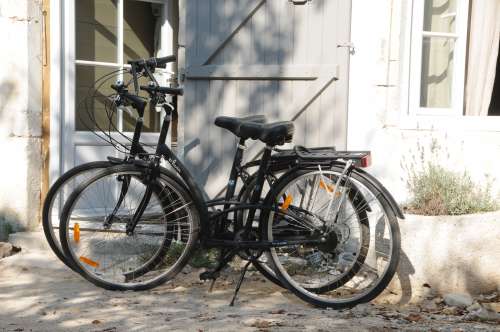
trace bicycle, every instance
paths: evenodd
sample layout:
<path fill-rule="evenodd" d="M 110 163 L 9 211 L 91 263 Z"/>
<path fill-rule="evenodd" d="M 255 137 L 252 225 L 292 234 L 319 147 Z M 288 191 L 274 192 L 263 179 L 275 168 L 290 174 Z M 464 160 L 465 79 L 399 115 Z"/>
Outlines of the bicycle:
<path fill-rule="evenodd" d="M 68 262 L 62 250 L 58 235 L 54 230 L 59 228 L 59 215 L 58 210 L 62 208 L 64 201 L 64 192 L 68 192 L 73 187 L 87 179 L 95 172 L 109 167 L 128 163 L 136 158 L 147 160 L 150 156 L 139 141 L 142 131 L 142 121 L 136 121 L 133 137 L 130 141 L 130 148 L 122 144 L 115 142 L 110 134 L 106 135 L 102 128 L 99 137 L 107 141 L 113 146 L 121 145 L 121 150 L 125 155 L 123 159 L 108 157 L 109 160 L 88 162 L 72 168 L 61 175 L 50 187 L 45 198 L 42 210 L 42 223 L 44 234 L 50 247 L 55 254 L 64 264 L 73 269 L 73 265 Z M 139 120 L 143 117 L 146 104 L 141 100 L 137 99 L 137 95 L 130 94 L 127 89 L 131 82 L 137 82 L 138 77 L 145 76 L 155 83 L 154 68 L 165 68 L 166 64 L 177 61 L 175 55 L 166 57 L 143 60 L 129 61 L 133 78 L 128 84 L 113 85 L 118 95 L 108 99 L 117 108 L 123 108 L 130 105 L 137 111 Z M 122 71 L 115 71 L 100 78 L 95 82 L 96 90 L 90 88 L 86 98 L 92 99 L 96 98 L 96 93 L 105 82 L 123 73 Z M 249 121 L 262 123 L 266 121 L 265 117 L 260 115 L 241 118 Z M 150 113 L 154 112 L 158 99 L 150 103 Z M 181 94 L 183 90 L 168 88 L 171 94 Z M 163 104 L 163 107 L 171 107 L 175 111 L 176 100 L 171 104 Z M 160 168 L 161 173 L 166 169 Z M 108 113 L 108 118 L 113 117 Z M 87 100 L 83 100 L 86 106 Z M 184 185 L 180 181 L 178 185 Z M 87 110 L 87 115 L 91 113 Z M 103 138 L 103 133 L 107 138 Z"/>
<path fill-rule="evenodd" d="M 232 198 L 238 178 L 242 173 L 241 159 L 243 145 L 239 144 L 230 174 L 225 198 L 206 202 L 188 170 L 166 145 L 165 140 L 170 122 L 167 111 L 154 156 L 149 161 L 135 160 L 128 164 L 110 167 L 100 171 L 75 189 L 64 205 L 59 232 L 64 253 L 81 275 L 98 286 L 115 290 L 138 290 L 151 288 L 173 278 L 187 262 L 197 244 L 205 248 L 219 248 L 221 252 L 218 265 L 214 270 L 203 273 L 199 278 L 215 280 L 222 269 L 237 254 L 248 261 L 238 282 L 232 302 L 233 304 L 250 262 L 262 267 L 271 266 L 269 272 L 275 275 L 279 282 L 304 300 L 318 306 L 342 308 L 371 300 L 385 288 L 394 274 L 399 256 L 399 233 L 397 218 L 405 218 L 393 198 L 380 183 L 361 169 L 369 165 L 370 154 L 366 152 L 336 151 L 332 148 L 316 149 L 298 148 L 271 153 L 275 147 L 291 140 L 293 136 L 293 122 L 260 124 L 227 117 L 216 119 L 216 125 L 231 131 L 244 143 L 247 139 L 258 139 L 266 144 L 262 158 L 256 163 L 258 167 L 249 201 L 237 201 Z M 108 195 L 100 201 L 101 205 L 109 203 L 109 207 L 98 206 L 93 202 L 87 203 L 86 196 L 103 187 Z M 265 198 L 261 197 L 266 178 L 273 177 L 277 170 L 286 172 L 269 184 L 270 189 Z M 92 233 L 93 238 L 104 235 L 96 242 L 89 237 L 89 244 L 82 250 L 82 232 Z M 159 163 L 162 158 L 168 161 L 173 171 L 164 174 L 159 172 Z M 124 181 L 129 184 L 123 200 L 116 197 Z M 140 87 L 153 93 L 165 93 L 164 89 L 156 86 Z M 223 210 L 209 213 L 208 206 L 222 206 Z M 179 177 L 186 187 L 179 186 L 174 177 Z M 96 247 L 104 243 L 115 251 Z M 88 258 L 89 254 L 103 258 L 98 260 Z M 356 286 L 364 289 L 359 294 L 354 292 Z M 382 271 L 378 274 L 378 264 L 384 264 Z M 383 249 L 387 249 L 385 256 L 379 257 Z M 82 222 L 93 227 L 79 227 Z M 231 219 L 227 218 L 230 213 L 237 214 Z M 108 189 L 114 184 L 119 185 L 113 190 Z M 348 222 L 358 227 L 349 227 Z M 371 265 L 374 258 L 377 266 Z M 118 245 L 124 250 L 116 250 Z"/>

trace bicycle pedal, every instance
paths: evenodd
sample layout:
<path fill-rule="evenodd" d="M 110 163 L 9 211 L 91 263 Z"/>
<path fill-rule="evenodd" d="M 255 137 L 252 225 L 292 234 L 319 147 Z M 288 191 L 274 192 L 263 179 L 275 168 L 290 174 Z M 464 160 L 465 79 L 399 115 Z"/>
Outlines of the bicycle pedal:
<path fill-rule="evenodd" d="M 210 280 L 214 280 L 218 278 L 220 274 L 219 272 L 215 271 L 204 271 L 206 272 L 202 272 L 199 276 L 200 280 L 203 281 Z"/>

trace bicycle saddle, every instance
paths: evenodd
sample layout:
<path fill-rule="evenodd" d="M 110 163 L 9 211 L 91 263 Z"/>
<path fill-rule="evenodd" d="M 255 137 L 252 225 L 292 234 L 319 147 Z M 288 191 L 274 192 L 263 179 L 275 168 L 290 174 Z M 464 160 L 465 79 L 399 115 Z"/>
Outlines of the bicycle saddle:
<path fill-rule="evenodd" d="M 291 141 L 293 137 L 294 130 L 294 126 L 293 122 L 289 121 L 281 121 L 273 123 L 266 124 L 262 124 L 247 122 L 242 123 L 239 129 L 239 137 L 246 138 L 246 139 L 250 138 L 255 140 L 259 140 L 271 146 L 280 145 Z"/>
<path fill-rule="evenodd" d="M 240 118 L 236 117 L 222 116 L 216 117 L 215 122 L 214 122 L 216 126 L 226 129 L 230 131 L 234 134 L 239 137 L 239 128 L 243 122 L 265 123 L 266 119 L 264 115 L 251 115 L 253 116 L 241 117 Z"/>

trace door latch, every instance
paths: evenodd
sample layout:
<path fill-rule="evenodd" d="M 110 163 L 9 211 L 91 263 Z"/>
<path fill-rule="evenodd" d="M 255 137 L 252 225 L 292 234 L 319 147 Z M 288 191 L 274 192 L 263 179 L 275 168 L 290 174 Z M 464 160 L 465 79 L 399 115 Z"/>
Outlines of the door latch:
<path fill-rule="evenodd" d="M 354 55 L 356 51 L 354 44 L 350 42 L 346 43 L 339 44 L 338 43 L 337 48 L 343 47 L 344 48 L 348 48 L 351 55 Z"/>

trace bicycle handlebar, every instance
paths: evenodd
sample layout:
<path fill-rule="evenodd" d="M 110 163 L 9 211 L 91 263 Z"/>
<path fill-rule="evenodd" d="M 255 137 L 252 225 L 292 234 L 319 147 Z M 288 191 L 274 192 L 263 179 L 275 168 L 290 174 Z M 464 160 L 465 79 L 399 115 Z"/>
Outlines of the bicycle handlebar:
<path fill-rule="evenodd" d="M 157 57 L 159 58 L 153 57 L 148 59 L 132 60 L 128 61 L 128 64 L 133 65 L 135 65 L 139 70 L 146 67 L 151 68 L 166 68 L 166 64 L 171 62 L 175 62 L 176 60 L 176 56 L 174 55 L 169 55 L 171 56 L 161 57 Z"/>
<path fill-rule="evenodd" d="M 178 95 L 182 96 L 183 94 L 183 88 L 162 87 L 160 87 L 162 86 L 140 86 L 140 89 L 146 91 L 151 94 L 157 92 L 165 94 L 174 95 Z"/>

